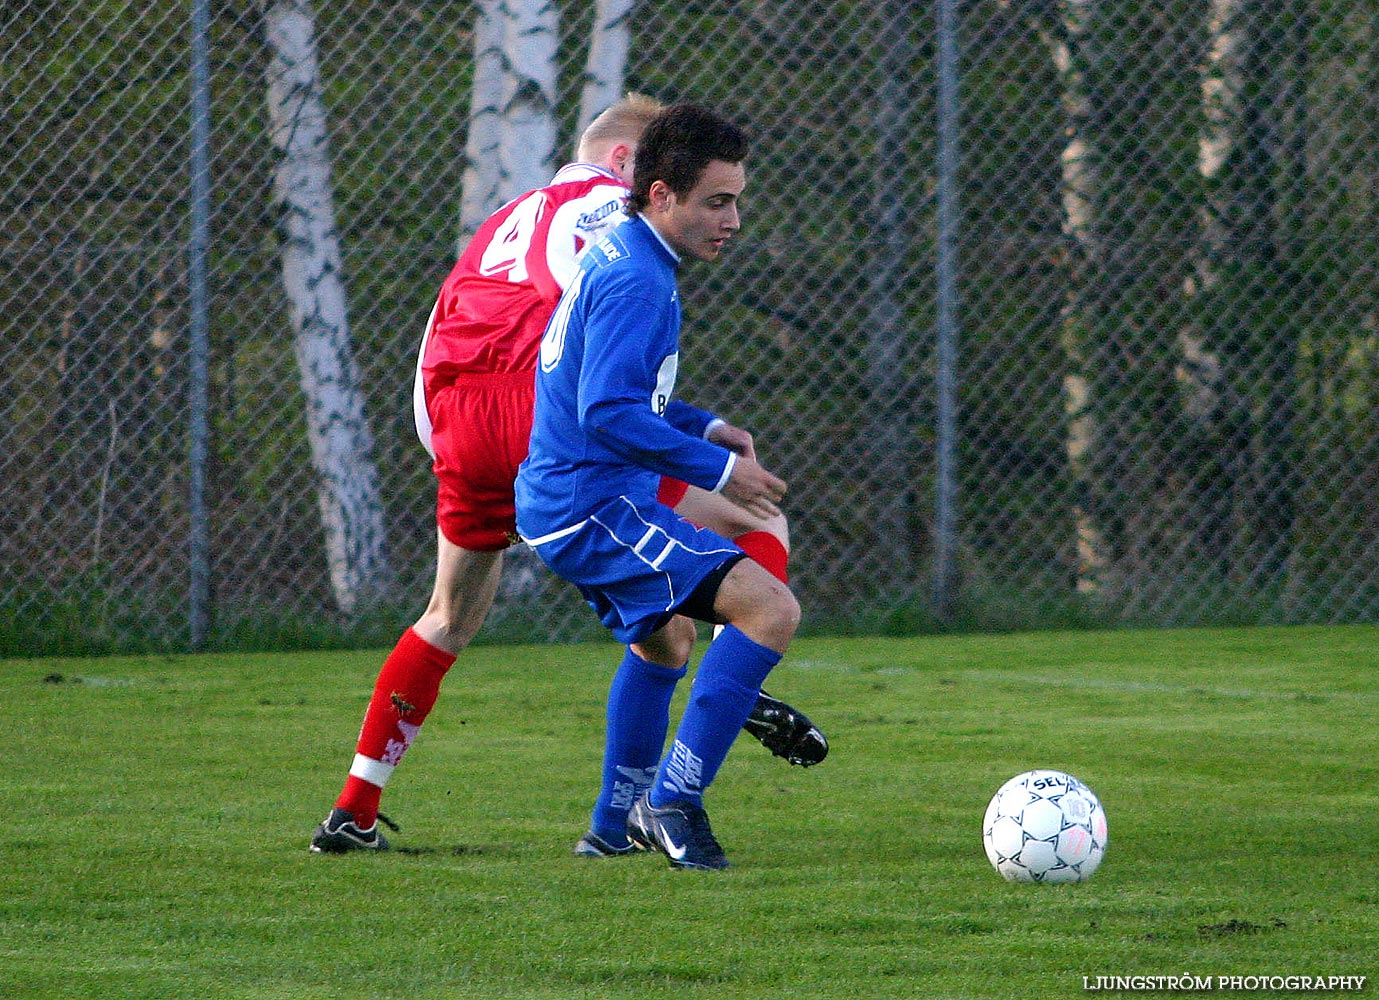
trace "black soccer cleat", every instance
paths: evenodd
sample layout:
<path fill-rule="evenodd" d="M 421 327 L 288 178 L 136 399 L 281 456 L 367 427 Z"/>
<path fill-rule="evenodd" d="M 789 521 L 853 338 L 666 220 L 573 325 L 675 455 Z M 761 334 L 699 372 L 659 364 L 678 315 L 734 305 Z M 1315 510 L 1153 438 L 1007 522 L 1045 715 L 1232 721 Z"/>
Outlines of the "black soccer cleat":
<path fill-rule="evenodd" d="M 317 853 L 343 853 L 356 850 L 384 851 L 389 849 L 388 841 L 379 831 L 377 822 L 364 830 L 355 824 L 353 814 L 336 806 L 316 829 L 311 839 L 310 850 Z M 378 820 L 395 831 L 399 828 L 380 813 Z"/>
<path fill-rule="evenodd" d="M 761 691 L 754 707 L 743 728 L 775 755 L 786 759 L 793 765 L 808 767 L 819 763 L 826 757 L 829 748 L 827 739 L 805 714 Z"/>
<path fill-rule="evenodd" d="M 608 858 L 625 856 L 642 850 L 640 845 L 634 842 L 622 847 L 612 845 L 592 831 L 585 833 L 575 845 L 573 852 L 576 856 L 591 858 Z"/>
<path fill-rule="evenodd" d="M 661 808 L 651 807 L 647 793 L 643 794 L 632 807 L 628 819 L 628 835 L 634 843 L 645 849 L 662 852 L 673 867 L 685 869 L 714 870 L 729 867 L 728 859 L 712 832 L 707 814 L 702 807 L 687 801 L 674 801 Z"/>

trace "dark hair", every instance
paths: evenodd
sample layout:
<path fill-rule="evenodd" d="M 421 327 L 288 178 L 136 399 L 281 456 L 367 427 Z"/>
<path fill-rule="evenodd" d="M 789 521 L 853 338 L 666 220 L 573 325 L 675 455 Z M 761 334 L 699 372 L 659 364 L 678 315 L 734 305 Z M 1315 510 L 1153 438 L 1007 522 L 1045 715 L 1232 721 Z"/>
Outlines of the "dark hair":
<path fill-rule="evenodd" d="M 708 163 L 715 160 L 737 163 L 746 158 L 749 142 L 742 129 L 711 110 L 695 105 L 681 104 L 668 107 L 655 117 L 647 127 L 637 147 L 634 164 L 633 190 L 627 205 L 627 213 L 635 215 L 647 207 L 651 185 L 658 180 L 663 182 L 678 196 L 685 196 L 695 187 Z"/>

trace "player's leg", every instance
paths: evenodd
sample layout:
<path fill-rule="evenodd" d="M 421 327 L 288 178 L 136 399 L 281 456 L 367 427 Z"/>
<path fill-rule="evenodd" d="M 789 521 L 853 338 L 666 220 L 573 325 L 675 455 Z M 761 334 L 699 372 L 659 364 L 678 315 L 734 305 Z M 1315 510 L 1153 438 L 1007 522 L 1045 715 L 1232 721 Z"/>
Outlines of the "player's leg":
<path fill-rule="evenodd" d="M 786 650 L 799 621 L 799 605 L 787 587 L 750 559 L 737 559 L 721 578 L 708 577 L 679 610 L 727 622 L 724 631 L 711 643 L 696 672 L 687 705 L 672 742 L 657 771 L 653 785 L 629 813 L 629 835 L 639 843 L 665 852 L 672 863 L 680 867 L 723 868 L 729 863 L 713 834 L 703 804 L 704 791 L 710 786 L 756 702 L 763 682 Z"/>
<path fill-rule="evenodd" d="M 673 750 L 659 765 L 656 785 L 638 799 L 629 815 L 627 829 L 630 840 L 662 851 L 678 867 L 721 868 L 728 862 L 713 837 L 700 800 L 750 711 L 765 676 L 778 661 L 798 622 L 799 607 L 787 588 L 720 535 L 696 527 L 661 504 L 639 505 L 624 496 L 607 502 L 577 527 L 530 538 L 535 551 L 555 573 L 575 583 L 615 637 L 636 647 L 635 654 L 677 672 L 691 648 L 693 629 L 674 615 L 734 623 L 704 656 Z M 658 809 L 647 799 L 662 787 L 681 796 Z M 650 721 L 635 717 L 612 722 L 649 730 Z M 686 595 L 667 606 L 667 596 Z M 628 710 L 624 704 L 613 709 L 617 716 Z M 730 597 L 719 600 L 724 587 Z"/>
<path fill-rule="evenodd" d="M 732 540 L 752 559 L 783 583 L 787 583 L 790 545 L 788 523 L 783 514 L 765 518 L 743 508 L 723 496 L 671 480 L 663 483 L 660 499 L 672 506 L 678 515 Z M 762 690 L 744 726 L 747 732 L 774 754 L 794 764 L 808 767 L 821 762 L 828 753 L 828 742 L 820 729 L 800 710 Z"/>
<path fill-rule="evenodd" d="M 438 531 L 437 568 L 435 583 L 427 608 L 412 628 L 426 642 L 455 656 L 469 644 L 482 626 L 493 603 L 500 580 L 503 550 L 481 551 L 466 549 L 454 544 Z"/>
<path fill-rule="evenodd" d="M 493 602 L 501 572 L 502 551 L 510 544 L 515 528 L 512 487 L 516 469 L 525 456 L 531 409 L 529 380 L 476 378 L 445 387 L 428 400 L 437 480 L 437 569 L 431 597 L 420 619 L 404 633 L 381 667 L 365 716 L 345 785 L 328 817 L 312 837 L 312 850 L 332 852 L 386 846 L 375 825 L 382 791 L 435 704 L 442 682 L 458 654 L 478 632 Z"/>
<path fill-rule="evenodd" d="M 577 842 L 574 853 L 589 857 L 622 856 L 635 848 L 626 835 L 628 813 L 635 801 L 650 788 L 663 752 L 669 725 L 669 708 L 677 683 L 686 675 L 687 663 L 696 635 L 693 621 L 676 615 L 665 627 L 641 642 L 629 645 L 610 686 L 607 703 L 605 748 L 601 790 L 592 813 L 590 830 Z"/>
<path fill-rule="evenodd" d="M 501 574 L 502 551 L 473 551 L 458 547 L 438 532 L 437 573 L 428 607 L 415 624 L 405 631 L 381 667 L 357 740 L 355 754 L 344 785 L 331 814 L 313 836 L 312 846 L 315 851 L 339 851 L 362 847 L 387 847 L 376 826 L 382 792 L 436 703 L 442 682 L 457 656 L 479 630 L 491 606 Z"/>
<path fill-rule="evenodd" d="M 732 540 L 751 558 L 782 582 L 787 582 L 790 545 L 788 522 L 784 514 L 763 518 L 718 494 L 689 485 L 672 506 L 678 515 Z"/>
<path fill-rule="evenodd" d="M 721 578 L 711 599 L 702 586 L 691 599 L 711 602 L 712 613 L 727 626 L 707 649 L 696 673 L 688 704 L 669 753 L 663 761 L 650 797 L 655 807 L 671 799 L 701 799 L 756 702 L 761 686 L 788 646 L 799 621 L 799 606 L 790 590 L 750 559 L 739 559 Z"/>

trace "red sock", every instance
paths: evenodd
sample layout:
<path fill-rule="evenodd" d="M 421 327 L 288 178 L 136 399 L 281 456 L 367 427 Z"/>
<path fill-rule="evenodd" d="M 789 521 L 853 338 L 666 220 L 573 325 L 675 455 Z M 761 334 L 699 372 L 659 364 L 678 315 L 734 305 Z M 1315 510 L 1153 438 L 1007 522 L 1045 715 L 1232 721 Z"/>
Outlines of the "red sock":
<path fill-rule="evenodd" d="M 788 552 L 778 537 L 768 531 L 753 531 L 737 537 L 733 540 L 746 554 L 783 583 L 788 583 Z"/>
<path fill-rule="evenodd" d="M 356 824 L 365 829 L 374 824 L 383 787 L 415 737 L 421 725 L 437 700 L 441 682 L 457 657 L 428 643 L 409 627 L 404 633 L 380 670 L 357 743 L 355 758 L 344 788 L 335 805 L 354 814 Z"/>

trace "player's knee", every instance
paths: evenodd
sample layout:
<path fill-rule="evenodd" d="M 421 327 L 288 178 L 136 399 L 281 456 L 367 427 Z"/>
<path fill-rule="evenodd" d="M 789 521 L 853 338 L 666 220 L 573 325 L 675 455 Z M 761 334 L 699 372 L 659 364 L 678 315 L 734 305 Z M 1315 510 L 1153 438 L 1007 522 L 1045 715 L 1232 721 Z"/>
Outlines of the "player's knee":
<path fill-rule="evenodd" d="M 793 593 L 786 586 L 772 587 L 768 599 L 767 613 L 786 638 L 792 637 L 800 624 L 801 616 L 801 608 Z"/>
<path fill-rule="evenodd" d="M 792 639 L 799 625 L 801 614 L 800 607 L 792 592 L 784 585 L 773 579 L 770 584 L 757 590 L 749 603 L 734 623 L 757 642 L 783 652 Z"/>
<path fill-rule="evenodd" d="M 670 666 L 676 666 L 684 664 L 692 653 L 697 634 L 695 623 L 689 618 L 677 615 L 665 628 Z"/>
<path fill-rule="evenodd" d="M 468 620 L 455 619 L 429 610 L 414 623 L 413 628 L 424 640 L 445 651 L 457 654 L 467 646 L 477 633 L 478 627 Z"/>
<path fill-rule="evenodd" d="M 691 619 L 677 615 L 658 631 L 641 642 L 631 645 L 635 653 L 648 662 L 674 669 L 684 665 L 692 653 L 697 633 L 695 624 Z"/>
<path fill-rule="evenodd" d="M 440 647 L 452 652 L 457 652 L 469 644 L 481 628 L 488 609 L 473 602 L 464 600 L 449 600 L 434 594 L 431 602 L 414 627 L 421 634 Z"/>

